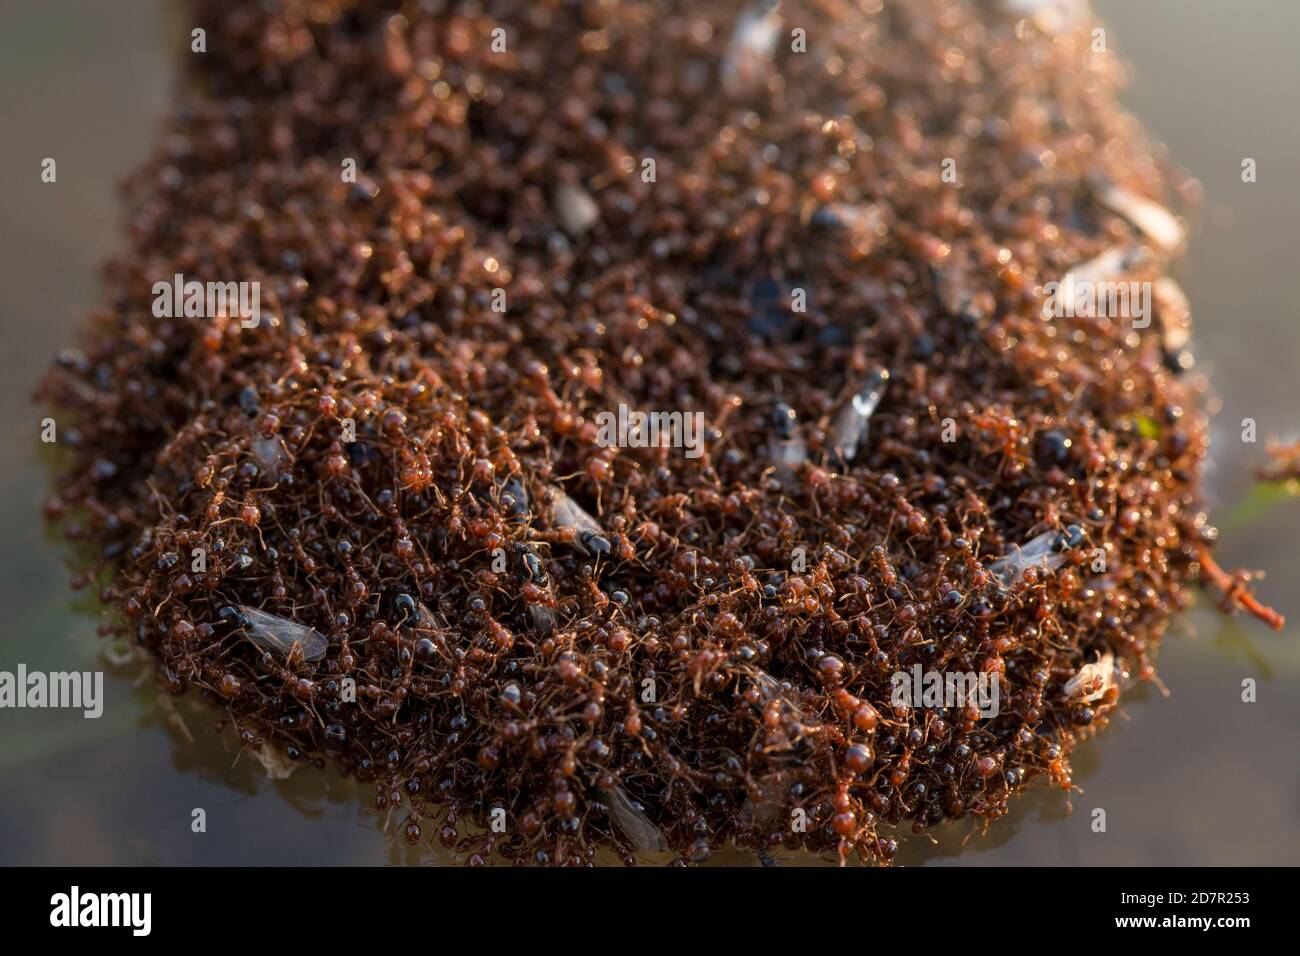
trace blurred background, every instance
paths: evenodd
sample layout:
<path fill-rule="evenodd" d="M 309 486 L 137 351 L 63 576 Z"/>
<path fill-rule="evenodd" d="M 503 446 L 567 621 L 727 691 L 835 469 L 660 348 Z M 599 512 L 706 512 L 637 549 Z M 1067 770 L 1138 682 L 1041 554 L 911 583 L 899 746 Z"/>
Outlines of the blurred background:
<path fill-rule="evenodd" d="M 1219 616 L 1208 597 L 1177 623 L 1158 660 L 1168 698 L 1149 685 L 1126 695 L 1120 716 L 1075 756 L 1075 793 L 1039 787 L 1013 803 L 1011 814 L 982 834 L 959 824 L 922 838 L 900 832 L 899 862 L 906 865 L 1093 864 L 1239 865 L 1300 863 L 1300 565 L 1300 502 L 1253 487 L 1266 436 L 1300 438 L 1299 303 L 1300 139 L 1300 3 L 1282 0 L 1092 0 L 1108 28 L 1107 45 L 1132 65 L 1125 102 L 1206 189 L 1205 203 L 1196 215 L 1190 253 L 1175 272 L 1194 304 L 1198 366 L 1211 374 L 1220 401 L 1208 485 L 1223 566 L 1268 569 L 1258 595 L 1295 623 L 1279 635 L 1250 620 Z M 98 297 L 98 264 L 118 247 L 122 214 L 112 187 L 153 148 L 172 87 L 174 57 L 189 47 L 188 26 L 164 0 L 5 0 L 0 9 L 0 428 L 0 670 L 105 670 L 104 716 L 85 720 L 79 710 L 0 710 L 0 864 L 362 864 L 451 862 L 434 849 L 413 850 L 384 833 L 385 818 L 372 810 L 372 791 L 332 774 L 301 773 L 277 783 L 213 729 L 214 714 L 184 698 L 177 711 L 195 742 L 155 702 L 151 677 L 107 663 L 91 597 L 70 592 L 61 548 L 43 531 L 40 510 L 47 482 L 39 457 L 40 410 L 29 401 L 38 376 Z M 57 158 L 58 183 L 40 182 L 41 159 Z M 1241 420 L 1257 421 L 1260 444 L 1241 443 Z M 1258 680 L 1258 703 L 1240 702 L 1244 677 Z M 1258 183 L 1240 182 L 1244 157 L 1257 159 Z M 207 833 L 190 832 L 193 809 L 206 810 Z M 1092 810 L 1107 812 L 1107 833 L 1091 833 Z M 752 864 L 749 855 L 716 856 L 715 863 Z"/>

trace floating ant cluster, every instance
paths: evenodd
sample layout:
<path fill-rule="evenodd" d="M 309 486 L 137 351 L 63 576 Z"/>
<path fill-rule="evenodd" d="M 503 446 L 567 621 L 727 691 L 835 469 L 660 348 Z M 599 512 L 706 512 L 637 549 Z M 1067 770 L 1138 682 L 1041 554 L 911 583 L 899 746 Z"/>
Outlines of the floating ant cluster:
<path fill-rule="evenodd" d="M 773 4 L 491 0 L 456 10 L 442 4 L 208 0 L 197 5 L 209 39 L 159 152 L 129 185 L 131 251 L 107 269 L 111 297 L 44 381 L 71 456 L 48 508 L 68 537 L 89 546 L 115 625 L 150 652 L 167 693 L 196 688 L 222 710 L 245 744 L 370 780 L 415 843 L 435 835 L 474 862 L 583 863 L 605 848 L 699 861 L 730 842 L 765 854 L 780 845 L 887 863 L 899 832 L 969 815 L 993 820 L 1034 777 L 1068 788 L 1072 746 L 1108 721 L 1127 677 L 1153 678 L 1152 655 L 1212 536 L 1196 494 L 1207 438 L 1183 337 L 1132 328 L 1116 317 L 1044 319 L 1038 288 L 1074 267 L 1159 278 L 1179 238 L 1148 199 L 1166 188 L 1161 166 L 1113 96 L 1118 67 L 1087 52 L 1085 34 L 1052 36 L 987 4 L 926 0 L 879 5 L 826 0 Z M 152 316 L 149 289 L 173 273 L 261 282 L 262 321 Z M 706 452 L 600 446 L 593 418 L 617 405 L 705 412 Z M 915 666 L 1000 675 L 1002 710 L 894 708 L 890 675 Z M 785 41 L 794 26 L 807 30 L 806 53 Z"/>

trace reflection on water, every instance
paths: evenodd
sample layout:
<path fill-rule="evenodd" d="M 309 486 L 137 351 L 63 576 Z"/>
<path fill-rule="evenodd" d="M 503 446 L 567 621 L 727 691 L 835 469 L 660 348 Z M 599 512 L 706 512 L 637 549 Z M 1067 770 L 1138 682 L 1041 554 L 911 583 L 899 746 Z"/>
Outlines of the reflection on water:
<path fill-rule="evenodd" d="M 38 517 L 44 478 L 33 453 L 36 412 L 0 428 L 0 668 L 106 669 L 104 717 L 85 721 L 78 711 L 0 711 L 0 863 L 178 864 L 183 863 L 425 864 L 451 862 L 440 848 L 409 849 L 401 835 L 405 811 L 377 813 L 370 787 L 307 769 L 277 783 L 214 726 L 216 714 L 185 698 L 176 707 L 185 730 L 156 704 L 152 680 L 136 665 L 106 666 L 93 615 L 73 609 L 57 550 L 45 540 Z M 900 864 L 1232 864 L 1300 862 L 1300 774 L 1294 731 L 1300 719 L 1300 642 L 1247 621 L 1221 618 L 1207 602 L 1179 622 L 1159 661 L 1168 697 L 1149 685 L 1130 693 L 1110 728 L 1075 753 L 1075 790 L 1033 789 L 985 833 L 963 821 L 923 836 L 901 835 Z M 1300 299 L 1290 225 L 1300 218 L 1300 193 L 1287 178 L 1300 164 L 1295 127 L 1270 118 L 1294 115 L 1300 92 L 1300 68 L 1288 43 L 1300 27 L 1300 7 L 1286 0 L 1241 0 L 1233 5 L 1162 0 L 1134 4 L 1097 2 L 1109 21 L 1111 44 L 1136 65 L 1128 101 L 1207 188 L 1207 201 L 1181 277 L 1197 312 L 1199 363 L 1212 372 L 1223 403 L 1210 491 L 1222 502 L 1243 498 L 1261 447 L 1241 445 L 1236 422 L 1255 417 L 1262 436 L 1300 430 L 1300 386 L 1290 359 L 1300 355 L 1300 330 L 1286 304 Z M 54 8 L 32 2 L 0 9 L 0 88 L 16 92 L 0 104 L 0 121 L 13 147 L 0 152 L 5 310 L 0 319 L 0 408 L 24 408 L 36 374 L 95 297 L 94 267 L 113 246 L 119 215 L 110 185 L 141 159 L 154 137 L 170 80 L 160 35 L 174 32 L 153 2 L 102 4 L 68 0 Z M 1300 568 L 1292 544 L 1300 538 L 1300 501 L 1271 508 L 1242 508 L 1224 525 L 1223 562 L 1270 569 L 1262 598 L 1300 623 Z M 59 157 L 58 188 L 14 190 L 48 154 Z M 1238 179 L 1242 156 L 1258 158 L 1261 182 L 1246 188 Z M 715 856 L 714 864 L 756 865 L 753 855 L 734 851 Z M 1240 702 L 1242 678 L 1259 680 L 1259 703 Z M 1091 833 L 1093 809 L 1106 809 L 1107 832 Z M 196 808 L 206 811 L 207 833 L 190 830 Z"/>

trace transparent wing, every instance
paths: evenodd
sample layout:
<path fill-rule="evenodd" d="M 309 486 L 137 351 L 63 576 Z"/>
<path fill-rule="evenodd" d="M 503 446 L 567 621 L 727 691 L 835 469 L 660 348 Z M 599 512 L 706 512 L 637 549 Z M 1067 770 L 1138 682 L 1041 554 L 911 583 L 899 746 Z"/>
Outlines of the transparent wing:
<path fill-rule="evenodd" d="M 303 658 L 309 661 L 317 660 L 324 656 L 328 647 L 328 640 L 315 629 L 283 617 L 241 605 L 239 609 L 243 617 L 245 633 L 253 642 L 264 649 L 289 655 L 295 643 L 301 646 Z"/>
<path fill-rule="evenodd" d="M 1053 571 L 1065 562 L 1067 556 L 1055 547 L 1060 532 L 1050 531 L 1039 535 L 1022 545 L 1014 547 L 1012 552 L 1000 558 L 989 566 L 989 571 L 999 578 L 1005 586 L 1014 584 L 1028 567 L 1038 567 Z"/>
<path fill-rule="evenodd" d="M 1118 246 L 1109 248 L 1092 259 L 1078 265 L 1068 271 L 1067 276 L 1077 284 L 1083 282 L 1096 283 L 1116 280 L 1142 266 L 1150 256 L 1150 252 L 1144 245 L 1122 247 Z"/>
<path fill-rule="evenodd" d="M 1167 252 L 1175 252 L 1183 246 L 1185 239 L 1185 231 L 1181 223 L 1168 209 L 1154 201 L 1125 189 L 1107 180 L 1097 179 L 1091 185 L 1099 201 L 1114 212 L 1128 220 L 1148 238 Z"/>
<path fill-rule="evenodd" d="M 607 554 L 612 548 L 599 523 L 562 490 L 553 486 L 549 490 L 549 516 L 551 524 L 558 529 L 573 531 L 578 542 L 585 549 Z"/>
<path fill-rule="evenodd" d="M 777 3 L 772 0 L 759 0 L 738 17 L 724 56 L 720 72 L 722 84 L 730 91 L 738 92 L 753 84 L 762 76 L 774 53 L 779 34 L 780 20 L 776 13 Z"/>
<path fill-rule="evenodd" d="M 1065 694 L 1069 697 L 1078 697 L 1084 702 L 1091 702 L 1101 698 L 1111 686 L 1120 682 L 1123 676 L 1122 667 L 1117 664 L 1113 653 L 1108 651 L 1096 661 L 1083 665 L 1078 671 L 1064 686 Z"/>
<path fill-rule="evenodd" d="M 836 413 L 830 428 L 830 446 L 834 453 L 845 462 L 853 461 L 860 445 L 865 441 L 869 431 L 869 422 L 880 402 L 889 378 L 888 372 L 881 370 L 872 374 L 852 397 Z"/>
<path fill-rule="evenodd" d="M 663 833 L 646 815 L 643 811 L 619 785 L 602 792 L 609 806 L 610 815 L 634 846 L 644 852 L 664 852 L 670 848 Z"/>

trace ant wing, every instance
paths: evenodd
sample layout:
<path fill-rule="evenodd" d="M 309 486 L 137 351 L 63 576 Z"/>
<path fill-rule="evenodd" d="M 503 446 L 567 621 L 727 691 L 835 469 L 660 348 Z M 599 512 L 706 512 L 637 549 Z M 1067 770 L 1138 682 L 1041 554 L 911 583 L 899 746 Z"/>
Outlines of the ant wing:
<path fill-rule="evenodd" d="M 1139 244 L 1125 247 L 1111 247 L 1089 260 L 1070 269 L 1066 275 L 1074 284 L 1086 283 L 1096 283 L 1115 280 L 1143 266 L 1151 258 L 1148 248 Z"/>
<path fill-rule="evenodd" d="M 1108 180 L 1096 178 L 1090 184 L 1100 203 L 1127 220 L 1164 251 L 1176 252 L 1183 246 L 1186 236 L 1185 230 L 1174 215 L 1159 203 L 1123 188 Z"/>
<path fill-rule="evenodd" d="M 516 520 L 527 520 L 530 516 L 530 503 L 528 493 L 523 485 L 517 477 L 511 476 L 501 485 L 500 492 L 501 503 L 507 510 L 510 517 Z"/>
<path fill-rule="evenodd" d="M 787 800 L 789 786 L 795 779 L 795 773 L 788 769 L 780 769 L 766 774 L 750 784 L 749 792 L 741 809 L 741 817 L 760 827 L 770 827 L 778 818 Z"/>
<path fill-rule="evenodd" d="M 551 524 L 558 529 L 573 531 L 580 546 L 585 550 L 608 554 L 612 546 L 598 522 L 561 489 L 553 487 L 549 491 L 549 516 Z"/>
<path fill-rule="evenodd" d="M 803 713 L 798 704 L 791 700 L 789 695 L 785 693 L 786 688 L 766 671 L 759 671 L 755 679 L 759 687 L 760 694 L 765 702 L 777 698 L 784 707 L 788 709 L 796 720 L 802 719 Z"/>
<path fill-rule="evenodd" d="M 993 574 L 1006 586 L 1012 586 L 1028 567 L 1040 567 L 1050 571 L 1060 567 L 1067 558 L 1057 543 L 1060 532 L 1048 531 L 1026 542 L 1023 546 L 1013 544 L 1011 552 L 993 562 L 989 567 L 989 571 Z"/>
<path fill-rule="evenodd" d="M 880 370 L 871 375 L 836 413 L 830 427 L 830 446 L 835 456 L 846 463 L 854 459 L 861 444 L 867 438 L 870 419 L 878 406 L 889 378 L 889 372 Z"/>
<path fill-rule="evenodd" d="M 430 609 L 422 602 L 416 602 L 416 611 L 415 620 L 413 627 L 418 630 L 424 630 L 436 632 L 441 630 L 438 620 Z"/>
<path fill-rule="evenodd" d="M 636 848 L 644 852 L 664 852 L 670 848 L 663 833 L 646 815 L 620 785 L 615 786 L 602 792 L 608 804 L 610 816 Z"/>
<path fill-rule="evenodd" d="M 328 647 L 328 640 L 313 628 L 282 617 L 244 606 L 239 606 L 245 632 L 251 641 L 264 649 L 276 651 L 288 655 L 295 644 L 300 645 L 304 660 L 314 661 L 324 656 Z"/>
<path fill-rule="evenodd" d="M 721 65 L 721 82 L 728 91 L 739 92 L 754 84 L 762 75 L 775 50 L 781 21 L 776 13 L 777 4 L 766 0 L 760 0 L 741 12 L 737 19 Z"/>
<path fill-rule="evenodd" d="M 1122 669 L 1116 665 L 1114 654 L 1108 651 L 1094 662 L 1084 664 L 1069 680 L 1063 688 L 1067 697 L 1078 697 L 1084 702 L 1092 702 L 1103 697 L 1110 686 L 1119 682 L 1122 677 Z"/>

